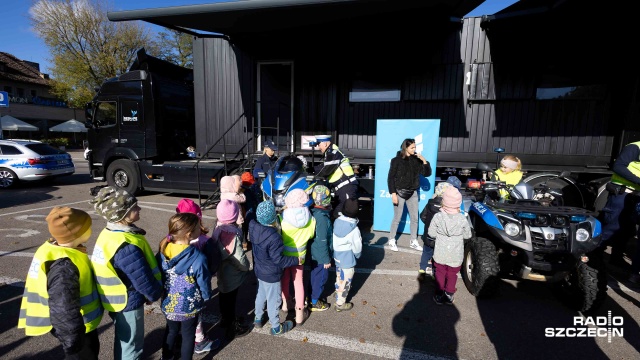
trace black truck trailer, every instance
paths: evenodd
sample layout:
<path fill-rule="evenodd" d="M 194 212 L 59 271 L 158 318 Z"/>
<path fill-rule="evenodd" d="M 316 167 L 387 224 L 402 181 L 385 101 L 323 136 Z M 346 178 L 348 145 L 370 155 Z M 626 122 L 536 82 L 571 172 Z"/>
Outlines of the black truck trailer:
<path fill-rule="evenodd" d="M 92 173 L 96 178 L 115 175 L 109 168 L 115 159 L 137 164 L 138 188 L 183 190 L 179 185 L 196 187 L 184 159 L 176 162 L 171 154 L 193 143 L 212 171 L 198 181 L 209 186 L 224 162 L 238 166 L 260 149 L 264 139 L 273 139 L 283 151 L 312 155 L 303 138 L 328 132 L 361 172 L 363 190 L 372 191 L 372 181 L 365 178 L 370 167 L 375 175 L 376 121 L 380 119 L 441 119 L 437 174 L 473 177 L 477 162 L 495 163 L 497 147 L 521 158 L 528 183 L 540 183 L 568 169 L 572 176 L 553 180 L 553 185 L 562 188 L 570 205 L 597 209 L 605 198 L 604 185 L 610 176 L 610 166 L 623 145 L 639 137 L 640 74 L 627 70 L 630 47 L 616 46 L 615 37 L 628 37 L 638 32 L 628 20 L 596 27 L 590 19 L 617 18 L 625 7 L 616 3 L 597 4 L 576 0 L 522 0 L 496 14 L 480 17 L 462 18 L 483 0 L 306 1 L 262 0 L 112 12 L 107 15 L 111 21 L 140 20 L 193 34 L 193 88 L 169 75 L 182 74 L 182 70 L 147 69 L 147 79 L 132 81 L 126 91 L 145 92 L 146 80 L 161 94 L 142 98 L 138 106 L 147 124 L 156 126 L 136 141 L 116 142 L 101 127 L 95 127 L 101 104 L 93 102 Z M 116 100 L 117 126 L 126 131 L 127 95 L 105 91 L 114 85 L 107 81 L 96 99 Z M 176 150 L 170 148 L 181 131 L 196 136 L 181 143 Z M 120 81 L 141 72 L 135 68 L 119 77 Z M 142 169 L 167 169 L 159 176 Z M 165 86 L 173 95 L 162 98 Z"/>

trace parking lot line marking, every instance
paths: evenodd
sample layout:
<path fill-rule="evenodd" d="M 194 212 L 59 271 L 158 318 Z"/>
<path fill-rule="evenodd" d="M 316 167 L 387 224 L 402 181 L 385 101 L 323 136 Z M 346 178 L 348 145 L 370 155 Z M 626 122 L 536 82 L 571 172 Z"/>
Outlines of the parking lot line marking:
<path fill-rule="evenodd" d="M 23 287 L 24 289 L 25 281 L 22 279 L 17 279 L 8 277 L 0 276 L 0 285 L 4 284 L 5 285 L 17 287 Z"/>
<path fill-rule="evenodd" d="M 30 257 L 30 258 L 34 256 L 35 252 L 34 253 L 24 252 L 20 252 L 4 251 L 0 251 L 0 256 L 6 256 L 25 257 Z"/>
<path fill-rule="evenodd" d="M 40 210 L 51 209 L 57 206 L 66 206 L 78 204 L 83 203 L 88 203 L 89 200 L 82 200 L 84 201 L 80 201 L 62 204 L 58 204 L 50 206 L 19 211 L 7 213 L 0 214 L 0 217 L 18 214 L 23 213 L 36 211 Z"/>
<path fill-rule="evenodd" d="M 175 209 L 167 209 L 149 206 L 141 205 L 139 204 L 145 204 L 145 202 L 138 202 L 140 207 L 145 209 L 156 210 L 158 211 L 171 213 L 176 214 Z M 208 216 L 203 215 L 202 218 L 207 219 L 215 219 L 214 217 Z"/>
<path fill-rule="evenodd" d="M 447 360 L 448 358 L 431 355 L 425 352 L 373 342 L 362 342 L 358 339 L 350 338 L 307 330 L 297 328 L 280 336 L 289 340 L 300 341 L 304 341 L 314 344 L 352 352 L 380 357 L 390 359 L 398 359 L 409 360 L 413 359 L 436 360 Z M 254 328 L 253 332 L 265 335 L 270 336 L 270 326 L 266 326 L 261 329 Z"/>
<path fill-rule="evenodd" d="M 422 252 L 423 251 L 419 251 L 408 248 L 405 248 L 398 246 L 398 251 L 401 252 L 415 254 L 421 254 Z M 395 251 L 392 251 L 386 248 L 385 245 L 381 245 L 367 244 L 366 242 L 363 244 L 370 247 L 381 248 L 385 250 L 385 252 L 393 253 Z"/>

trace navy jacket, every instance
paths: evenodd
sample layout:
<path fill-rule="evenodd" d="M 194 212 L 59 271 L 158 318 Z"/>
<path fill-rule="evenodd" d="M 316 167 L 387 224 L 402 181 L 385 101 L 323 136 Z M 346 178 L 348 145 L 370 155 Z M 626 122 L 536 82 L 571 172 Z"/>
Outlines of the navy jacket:
<path fill-rule="evenodd" d="M 253 170 L 253 174 L 254 178 L 258 179 L 258 172 L 264 172 L 265 174 L 266 175 L 275 163 L 278 158 L 274 155 L 270 157 L 264 153 L 256 162 L 256 163 Z"/>
<path fill-rule="evenodd" d="M 310 244 L 310 251 L 313 260 L 318 262 L 318 264 L 330 264 L 332 260 L 331 250 L 332 244 L 333 226 L 332 226 L 330 210 L 328 209 L 314 207 L 311 208 L 311 212 L 316 221 L 316 229 L 314 238 L 311 239 Z"/>
<path fill-rule="evenodd" d="M 283 240 L 276 228 L 262 225 L 255 220 L 251 220 L 249 224 L 249 232 L 252 244 L 254 260 L 254 270 L 256 277 L 260 280 L 270 283 L 275 283 L 281 280 L 283 269 L 292 266 L 297 266 L 299 262 L 297 257 L 287 256 L 283 256 L 284 247 Z"/>
<path fill-rule="evenodd" d="M 128 296 L 127 306 L 121 311 L 129 311 L 137 309 L 145 303 L 148 299 L 154 301 L 158 300 L 162 293 L 162 285 L 154 276 L 146 260 L 142 251 L 135 245 L 124 243 L 122 247 L 117 251 L 112 260 L 113 265 L 118 275 L 126 287 Z"/>

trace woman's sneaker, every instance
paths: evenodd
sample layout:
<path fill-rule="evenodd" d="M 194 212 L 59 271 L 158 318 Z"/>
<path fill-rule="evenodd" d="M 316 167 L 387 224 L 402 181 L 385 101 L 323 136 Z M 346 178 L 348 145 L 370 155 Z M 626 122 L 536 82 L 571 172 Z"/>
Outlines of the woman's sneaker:
<path fill-rule="evenodd" d="M 196 342 L 194 348 L 194 353 L 199 354 L 200 354 L 212 351 L 210 350 L 215 350 L 219 348 L 220 344 L 220 340 L 219 339 L 211 340 L 204 338 L 206 339 L 200 342 Z"/>
<path fill-rule="evenodd" d="M 281 335 L 289 331 L 293 328 L 293 323 L 291 320 L 287 320 L 280 324 L 278 328 L 272 328 L 271 330 L 271 334 L 274 335 Z"/>
<path fill-rule="evenodd" d="M 396 240 L 389 240 L 387 244 L 387 248 L 392 251 L 398 252 L 399 251 L 397 246 L 396 244 Z"/>
<path fill-rule="evenodd" d="M 410 243 L 410 248 L 414 249 L 418 251 L 422 251 L 423 249 L 421 245 L 419 244 L 417 239 L 412 239 Z"/>
<path fill-rule="evenodd" d="M 313 312 L 319 312 L 327 310 L 330 308 L 330 305 L 323 301 L 319 299 L 318 299 L 316 303 L 316 304 L 311 303 L 309 307 L 309 309 Z"/>

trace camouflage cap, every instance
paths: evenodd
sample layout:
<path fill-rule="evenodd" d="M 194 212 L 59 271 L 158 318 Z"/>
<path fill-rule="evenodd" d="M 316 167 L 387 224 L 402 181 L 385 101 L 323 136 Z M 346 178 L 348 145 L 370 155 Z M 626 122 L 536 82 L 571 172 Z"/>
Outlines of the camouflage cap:
<path fill-rule="evenodd" d="M 117 222 L 122 220 L 133 207 L 137 205 L 137 199 L 126 191 L 124 190 L 118 190 L 110 186 L 101 189 L 94 199 L 90 200 L 89 202 L 94 205 L 94 209 L 96 213 L 104 218 L 109 222 Z"/>
<path fill-rule="evenodd" d="M 331 194 L 329 190 L 326 186 L 322 185 L 317 185 L 313 188 L 312 197 L 316 205 L 324 207 L 328 207 L 331 203 Z"/>

